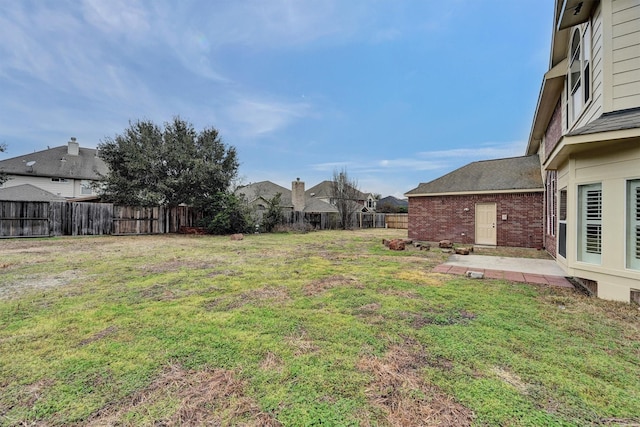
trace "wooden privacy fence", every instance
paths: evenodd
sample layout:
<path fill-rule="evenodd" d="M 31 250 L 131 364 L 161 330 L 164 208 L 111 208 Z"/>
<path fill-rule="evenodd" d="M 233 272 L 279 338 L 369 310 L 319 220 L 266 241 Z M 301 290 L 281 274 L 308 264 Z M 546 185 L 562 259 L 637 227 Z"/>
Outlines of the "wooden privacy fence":
<path fill-rule="evenodd" d="M 282 225 L 294 228 L 310 228 L 319 230 L 334 229 L 341 229 L 339 213 L 335 212 L 326 212 L 320 213 L 292 211 L 283 212 Z M 351 216 L 349 228 L 355 229 L 358 228 L 385 228 L 385 214 L 367 213 L 357 212 Z"/>
<path fill-rule="evenodd" d="M 4 202 L 0 201 L 0 237 L 28 237 L 49 236 L 49 202 Z"/>
<path fill-rule="evenodd" d="M 105 203 L 59 202 L 30 202 L 0 201 L 0 237 L 35 237 L 69 235 L 147 234 L 177 233 L 181 226 L 193 227 L 202 216 L 200 212 L 188 207 L 138 207 L 122 206 Z"/>
<path fill-rule="evenodd" d="M 202 214 L 200 212 L 188 207 L 182 206 L 169 208 L 165 207 L 144 207 L 114 206 L 113 219 L 113 230 L 112 234 L 120 235 L 131 234 L 153 234 L 178 233 L 181 226 L 194 227 L 198 220 L 202 218 Z"/>
<path fill-rule="evenodd" d="M 385 215 L 386 227 L 394 229 L 408 229 L 408 214 L 391 214 L 389 213 Z"/>

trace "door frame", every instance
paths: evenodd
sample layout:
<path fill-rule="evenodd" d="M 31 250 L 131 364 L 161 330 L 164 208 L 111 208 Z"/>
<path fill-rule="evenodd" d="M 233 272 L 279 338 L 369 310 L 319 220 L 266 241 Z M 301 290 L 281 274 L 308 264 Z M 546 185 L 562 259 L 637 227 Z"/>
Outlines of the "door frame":
<path fill-rule="evenodd" d="M 497 246 L 497 202 L 482 202 L 475 204 L 475 244 L 478 245 Z M 491 206 L 493 215 L 490 223 L 492 227 L 488 227 L 489 223 L 487 221 L 487 229 L 491 229 L 493 230 L 487 241 L 480 241 L 478 236 L 480 235 L 479 230 L 481 225 L 482 225 L 479 219 L 478 210 L 480 206 L 486 207 Z"/>

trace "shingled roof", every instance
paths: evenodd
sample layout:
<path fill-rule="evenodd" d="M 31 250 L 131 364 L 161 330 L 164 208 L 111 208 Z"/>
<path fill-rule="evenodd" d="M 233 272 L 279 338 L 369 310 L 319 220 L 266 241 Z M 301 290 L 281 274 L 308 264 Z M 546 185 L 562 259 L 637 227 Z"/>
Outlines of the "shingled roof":
<path fill-rule="evenodd" d="M 416 188 L 404 194 L 409 197 L 416 196 L 435 196 L 440 194 L 471 193 L 503 192 L 508 191 L 516 192 L 523 191 L 544 191 L 540 163 L 537 155 L 473 162 L 427 183 L 422 183 Z"/>
<path fill-rule="evenodd" d="M 65 198 L 54 194 L 30 184 L 24 184 L 5 188 L 0 188 L 0 201 L 20 201 L 39 202 L 60 201 L 64 201 Z"/>
<path fill-rule="evenodd" d="M 314 186 L 305 191 L 306 198 L 314 197 L 319 198 L 329 198 L 333 197 L 333 189 L 334 181 L 326 180 Z M 356 193 L 361 200 L 367 200 L 367 193 L 364 193 L 356 189 Z"/>
<path fill-rule="evenodd" d="M 249 203 L 253 202 L 257 199 L 261 198 L 264 200 L 270 200 L 279 193 L 281 194 L 280 204 L 283 206 L 292 207 L 291 196 L 291 190 L 269 181 L 261 181 L 259 182 L 253 183 L 237 188 L 234 193 L 238 195 L 242 194 Z"/>
<path fill-rule="evenodd" d="M 575 130 L 567 135 L 570 136 L 584 135 L 604 132 L 640 128 L 640 108 L 633 108 L 631 109 L 616 111 L 602 114 L 600 117 L 582 127 Z"/>
<path fill-rule="evenodd" d="M 68 150 L 68 146 L 60 146 L 49 149 L 20 156 L 0 161 L 0 171 L 10 175 L 37 176 L 77 179 L 99 180 L 101 175 L 106 175 L 108 168 L 106 164 L 97 155 L 98 153 L 96 149 L 86 148 L 80 147 L 77 155 L 69 155 Z"/>

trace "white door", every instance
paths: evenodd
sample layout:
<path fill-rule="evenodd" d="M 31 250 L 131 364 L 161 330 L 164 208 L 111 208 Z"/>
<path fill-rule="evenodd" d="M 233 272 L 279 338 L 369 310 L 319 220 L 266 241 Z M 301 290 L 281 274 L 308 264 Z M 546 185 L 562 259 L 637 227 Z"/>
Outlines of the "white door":
<path fill-rule="evenodd" d="M 476 205 L 476 209 L 475 222 L 476 226 L 475 237 L 475 243 L 479 245 L 490 245 L 495 246 L 497 243 L 496 224 L 497 210 L 496 203 L 480 203 Z"/>

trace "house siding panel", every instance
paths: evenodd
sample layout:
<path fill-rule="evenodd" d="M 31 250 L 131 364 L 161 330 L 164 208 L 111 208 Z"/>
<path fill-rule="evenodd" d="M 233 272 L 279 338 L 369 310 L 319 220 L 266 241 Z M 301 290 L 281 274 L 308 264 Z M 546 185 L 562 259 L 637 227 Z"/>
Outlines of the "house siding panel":
<path fill-rule="evenodd" d="M 543 192 L 533 193 L 515 193 L 476 195 L 463 195 L 428 197 L 409 197 L 409 227 L 408 234 L 411 239 L 426 241 L 438 241 L 447 239 L 457 243 L 470 244 L 475 243 L 475 204 L 480 203 L 496 203 L 497 207 L 496 225 L 497 229 L 497 246 L 503 246 L 541 248 L 543 244 Z M 502 215 L 507 215 L 507 219 L 502 221 Z"/>
<path fill-rule="evenodd" d="M 596 10 L 591 21 L 592 31 L 591 37 L 592 39 L 591 76 L 591 98 L 580 118 L 575 123 L 571 128 L 571 130 L 579 128 L 598 118 L 603 113 L 603 33 L 602 10 L 600 5 Z"/>
<path fill-rule="evenodd" d="M 69 198 L 79 196 L 79 189 L 77 194 L 76 192 L 76 181 L 80 182 L 79 180 L 69 179 L 65 182 L 54 182 L 51 178 L 45 177 L 37 177 L 14 175 L 10 175 L 8 180 L 4 185 L 5 188 L 26 184 L 30 184 L 56 195 Z"/>
<path fill-rule="evenodd" d="M 613 2 L 612 30 L 613 38 L 612 42 L 613 50 L 612 54 L 613 66 L 612 84 L 613 110 L 618 110 L 636 107 L 640 104 L 640 4 L 636 1 L 618 0 Z"/>

